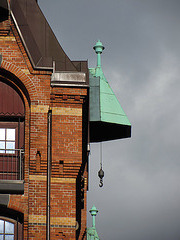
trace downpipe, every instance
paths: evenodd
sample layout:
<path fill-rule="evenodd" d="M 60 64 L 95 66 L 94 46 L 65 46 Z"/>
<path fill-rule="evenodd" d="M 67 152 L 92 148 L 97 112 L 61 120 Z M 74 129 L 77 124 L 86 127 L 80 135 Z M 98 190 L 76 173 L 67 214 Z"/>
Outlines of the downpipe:
<path fill-rule="evenodd" d="M 51 179 L 51 169 L 52 151 L 52 110 L 49 110 L 48 113 L 48 117 L 47 140 L 47 210 L 46 225 L 47 229 L 46 230 L 46 240 L 50 240 L 50 193 L 51 187 L 50 189 Z"/>

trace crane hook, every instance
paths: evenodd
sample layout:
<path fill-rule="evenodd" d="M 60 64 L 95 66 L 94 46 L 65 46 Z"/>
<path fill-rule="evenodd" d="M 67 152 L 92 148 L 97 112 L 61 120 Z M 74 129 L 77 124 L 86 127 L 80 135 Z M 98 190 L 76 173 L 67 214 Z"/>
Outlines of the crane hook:
<path fill-rule="evenodd" d="M 99 179 L 100 177 L 100 182 L 99 187 L 102 187 L 103 186 L 103 182 L 104 172 L 102 169 L 102 166 L 98 173 Z"/>
<path fill-rule="evenodd" d="M 100 181 L 99 187 L 103 187 L 103 180 L 101 178 Z"/>

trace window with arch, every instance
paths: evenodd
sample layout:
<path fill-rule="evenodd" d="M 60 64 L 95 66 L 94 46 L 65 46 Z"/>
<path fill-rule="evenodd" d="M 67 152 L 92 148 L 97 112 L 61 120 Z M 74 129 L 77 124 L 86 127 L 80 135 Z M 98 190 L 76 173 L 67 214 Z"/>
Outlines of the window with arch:
<path fill-rule="evenodd" d="M 17 212 L 10 209 L 2 208 L 0 206 L 0 213 L 5 214 L 2 216 L 0 216 L 0 240 L 23 240 L 23 216 L 22 214 Z"/>
<path fill-rule="evenodd" d="M 7 206 L 5 205 L 0 205 L 0 240 L 23 240 L 23 227 L 24 217 L 23 213 L 16 211 L 12 209 L 7 208 Z M 2 204 L 2 201 L 1 202 Z"/>
<path fill-rule="evenodd" d="M 17 239 L 14 237 L 16 236 L 15 233 L 15 223 L 8 221 L 5 219 L 1 219 L 0 217 L 0 240 L 13 240 Z"/>
<path fill-rule="evenodd" d="M 0 78 L 0 180 L 23 180 L 23 170 L 24 162 L 23 164 L 24 148 L 24 129 L 25 113 L 25 109 L 22 95 L 19 89 L 11 83 Z"/>

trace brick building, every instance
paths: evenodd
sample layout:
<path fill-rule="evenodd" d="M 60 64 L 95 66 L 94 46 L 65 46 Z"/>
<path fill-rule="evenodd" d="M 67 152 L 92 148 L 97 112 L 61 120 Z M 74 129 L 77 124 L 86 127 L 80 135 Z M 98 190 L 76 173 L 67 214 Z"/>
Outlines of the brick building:
<path fill-rule="evenodd" d="M 86 61 L 71 61 L 61 47 L 35 0 L 0 0 L 0 7 L 0 239 L 25 239 L 86 239 L 86 199 L 88 184 L 88 163 L 89 141 L 105 141 L 96 136 L 98 124 L 95 120 L 90 126 L 89 116 L 89 72 Z M 99 129 L 98 135 L 105 131 L 102 124 Z M 123 138 L 126 134 L 126 130 L 123 130 Z M 129 128 L 126 136 L 129 137 Z M 91 140 L 89 133 L 91 131 Z"/>

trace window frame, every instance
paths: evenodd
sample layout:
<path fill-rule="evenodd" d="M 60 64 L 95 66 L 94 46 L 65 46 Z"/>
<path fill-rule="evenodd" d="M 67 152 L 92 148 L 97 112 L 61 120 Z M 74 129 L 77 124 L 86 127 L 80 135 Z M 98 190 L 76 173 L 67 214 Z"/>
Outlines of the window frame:
<path fill-rule="evenodd" d="M 0 153 L 14 154 L 15 152 L 16 147 L 16 128 L 8 128 L 10 127 L 2 128 L 0 125 L 0 130 L 2 129 L 6 130 L 4 131 L 5 133 L 4 139 L 0 139 L 0 143 L 4 143 L 4 148 L 0 148 Z M 8 135 L 8 130 L 11 130 L 9 129 L 15 130 L 14 132 L 15 134 L 14 133 L 14 138 L 9 140 L 7 137 Z M 13 148 L 9 148 L 7 147 L 8 143 L 12 143 L 14 144 Z"/>
<path fill-rule="evenodd" d="M 5 236 L 10 235 L 14 236 L 14 239 L 12 240 L 18 240 L 17 237 L 18 223 L 16 220 L 7 218 L 7 217 L 0 216 L 0 220 L 5 221 L 3 222 L 8 222 L 14 224 L 14 234 L 9 234 L 7 233 L 6 235 L 5 230 L 5 224 L 4 227 L 4 231 L 5 232 L 1 233 L 0 234 L 1 235 L 3 236 L 3 240 L 5 239 Z"/>
<path fill-rule="evenodd" d="M 25 121 L 24 117 L 20 118 L 21 117 L 15 118 L 10 117 L 6 118 L 1 118 L 0 116 L 0 128 L 2 128 L 9 129 L 7 128 L 15 129 L 15 147 L 13 151 L 4 149 L 5 150 L 0 152 L 0 163 L 2 166 L 0 174 L 0 180 L 22 180 L 24 175 L 24 164 L 22 160 L 22 153 L 24 149 L 25 131 L 24 133 L 25 127 Z M 17 161 L 17 159 L 21 159 L 21 162 Z M 20 163 L 21 165 L 18 164 Z"/>
<path fill-rule="evenodd" d="M 5 137 L 5 141 L 1 140 L 0 141 L 1 142 L 5 142 L 5 148 L 0 150 L 0 154 L 1 155 L 11 154 L 15 154 L 15 150 L 14 152 L 13 150 L 17 149 L 18 145 L 18 122 L 0 122 L 0 129 L 15 129 L 15 147 L 16 148 L 12 149 L 13 153 L 9 151 L 11 151 L 12 150 L 7 150 L 6 146 L 6 142 L 12 142 L 14 141 L 6 140 L 6 135 Z M 5 152 L 1 152 L 3 149 L 4 151 Z"/>

